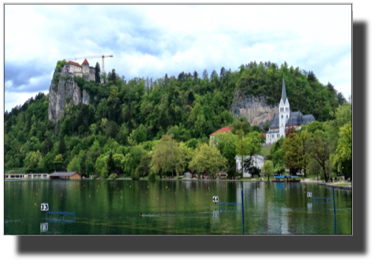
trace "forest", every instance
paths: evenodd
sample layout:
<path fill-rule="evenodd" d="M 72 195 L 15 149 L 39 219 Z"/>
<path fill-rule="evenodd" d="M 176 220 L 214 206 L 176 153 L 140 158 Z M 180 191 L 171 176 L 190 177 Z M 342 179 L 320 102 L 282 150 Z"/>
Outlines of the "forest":
<path fill-rule="evenodd" d="M 231 112 L 235 93 L 247 96 L 264 97 L 269 104 L 275 105 L 280 101 L 282 79 L 284 74 L 287 93 L 292 111 L 299 110 L 304 114 L 313 114 L 316 120 L 316 124 L 314 140 L 322 136 L 319 132 L 327 133 L 332 140 L 327 166 L 321 165 L 321 170 L 336 171 L 344 157 L 338 159 L 334 158 L 339 141 L 344 136 L 339 133 L 348 121 L 338 119 L 338 114 L 351 108 L 343 96 L 329 83 L 323 86 L 312 71 L 307 72 L 284 63 L 280 66 L 269 62 L 252 62 L 240 66 L 237 71 L 226 70 L 223 66 L 218 74 L 215 70 L 210 74 L 205 69 L 201 76 L 195 71 L 191 73 L 182 72 L 177 76 L 165 76 L 156 80 L 149 78 L 135 78 L 128 81 L 113 70 L 105 76 L 100 76 L 100 69 L 96 70 L 96 81 L 87 82 L 79 76 L 74 78 L 79 87 L 86 90 L 90 96 L 90 105 L 81 104 L 64 108 L 64 116 L 55 124 L 48 120 L 49 95 L 39 94 L 4 114 L 4 159 L 6 171 L 37 172 L 76 171 L 85 176 L 95 175 L 103 177 L 129 176 L 133 178 L 168 174 L 177 176 L 187 170 L 200 173 L 207 172 L 212 176 L 220 170 L 225 170 L 232 176 L 236 175 L 234 155 L 257 154 L 264 138 L 261 134 L 264 130 L 257 126 L 250 126 L 246 119 L 235 117 Z M 219 139 L 215 142 L 218 147 L 211 149 L 209 135 L 219 129 L 232 124 L 233 128 L 232 137 Z M 276 158 L 279 148 L 274 146 L 271 157 L 265 157 L 273 162 L 275 172 L 281 165 L 281 161 Z M 306 162 L 289 168 L 306 168 L 315 157 L 311 156 Z M 60 71 L 64 62 L 59 60 L 55 70 Z M 278 142 L 279 147 L 288 149 L 290 144 Z"/>

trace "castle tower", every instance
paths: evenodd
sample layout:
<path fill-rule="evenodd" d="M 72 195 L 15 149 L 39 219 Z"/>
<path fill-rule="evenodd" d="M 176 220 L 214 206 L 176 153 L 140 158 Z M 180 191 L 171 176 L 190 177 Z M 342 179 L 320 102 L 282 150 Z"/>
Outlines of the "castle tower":
<path fill-rule="evenodd" d="M 86 58 L 82 64 L 82 75 L 85 80 L 89 81 L 89 64 L 87 60 Z"/>
<path fill-rule="evenodd" d="M 279 106 L 279 139 L 281 136 L 285 136 L 285 127 L 290 115 L 290 107 L 286 94 L 285 80 L 283 75 L 282 94 L 282 95 Z"/>

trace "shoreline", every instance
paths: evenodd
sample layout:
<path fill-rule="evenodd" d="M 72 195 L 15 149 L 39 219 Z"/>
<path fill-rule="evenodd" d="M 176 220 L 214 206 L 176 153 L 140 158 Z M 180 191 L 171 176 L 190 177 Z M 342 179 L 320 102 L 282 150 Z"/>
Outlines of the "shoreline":
<path fill-rule="evenodd" d="M 218 179 L 220 180 L 214 179 L 192 179 L 188 178 L 178 179 L 175 178 L 171 179 L 156 179 L 156 181 L 196 181 L 207 182 L 205 181 L 212 182 L 264 182 L 268 183 L 267 179 L 262 181 L 254 179 L 244 180 L 228 180 Z M 334 187 L 340 189 L 344 189 L 351 190 L 353 186 L 349 185 L 348 186 L 344 185 L 337 185 L 341 183 L 325 183 L 322 181 L 318 180 L 314 180 L 304 179 L 306 180 L 301 180 L 301 182 L 294 182 L 297 183 L 316 183 L 319 185 L 327 187 Z M 129 177 L 129 179 L 122 178 L 110 179 L 104 179 L 98 178 L 96 179 L 89 179 L 71 180 L 74 181 L 103 181 L 107 180 L 112 181 L 112 180 L 119 181 L 132 181 Z M 49 179 L 36 179 L 38 178 L 30 179 L 26 179 L 22 178 L 18 179 L 12 179 L 14 178 L 10 179 L 4 179 L 4 181 L 13 181 L 17 180 L 28 181 L 52 181 Z M 139 179 L 141 180 L 136 180 L 139 181 L 149 181 L 145 179 Z M 61 181 L 71 181 L 69 180 L 58 180 Z M 269 183 L 272 183 L 270 179 Z M 342 183 L 340 184 L 344 184 L 346 183 Z"/>

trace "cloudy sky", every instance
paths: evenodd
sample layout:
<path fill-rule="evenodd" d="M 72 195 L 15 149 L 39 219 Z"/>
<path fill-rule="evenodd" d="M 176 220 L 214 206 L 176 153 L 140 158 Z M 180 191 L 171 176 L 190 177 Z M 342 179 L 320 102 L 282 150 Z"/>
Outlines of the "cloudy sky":
<path fill-rule="evenodd" d="M 219 72 L 221 66 L 236 71 L 240 65 L 253 61 L 271 61 L 280 65 L 285 61 L 290 65 L 307 71 L 312 70 L 322 84 L 332 83 L 347 99 L 351 92 L 351 7 L 347 5 L 178 5 L 133 6 L 69 5 L 64 6 L 54 5 L 5 5 L 5 109 L 9 111 L 14 107 L 39 92 L 48 92 L 56 62 L 63 59 L 106 54 L 112 54 L 113 58 L 106 59 L 105 68 L 107 72 L 114 68 L 119 75 L 124 75 L 127 80 L 136 77 L 162 77 L 166 74 L 176 76 L 181 72 L 192 72 L 196 70 L 201 75 L 205 68 L 210 74 L 214 69 Z M 101 60 L 89 59 L 90 65 L 94 66 L 97 61 L 101 64 Z"/>

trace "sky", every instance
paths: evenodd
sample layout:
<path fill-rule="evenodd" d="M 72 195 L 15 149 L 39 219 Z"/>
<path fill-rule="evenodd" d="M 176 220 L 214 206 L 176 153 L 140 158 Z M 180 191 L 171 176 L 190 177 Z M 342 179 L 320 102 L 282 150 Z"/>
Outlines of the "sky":
<path fill-rule="evenodd" d="M 107 73 L 113 69 L 127 80 L 137 77 L 162 78 L 166 74 L 177 77 L 180 72 L 192 72 L 196 70 L 201 76 L 205 68 L 209 74 L 215 69 L 219 73 L 222 66 L 235 72 L 242 65 L 251 61 L 264 62 L 269 61 L 280 65 L 286 62 L 292 67 L 314 72 L 319 81 L 325 85 L 329 82 L 348 99 L 351 93 L 351 63 L 352 59 L 351 14 L 351 6 L 345 5 L 139 5 L 5 5 L 5 54 L 4 58 L 5 76 L 4 92 L 5 96 L 5 110 L 10 110 L 40 92 L 48 93 L 55 66 L 58 60 L 99 55 L 113 55 L 113 58 L 105 58 L 105 69 Z M 101 59 L 89 59 L 90 66 L 95 66 L 96 62 L 101 63 Z"/>

